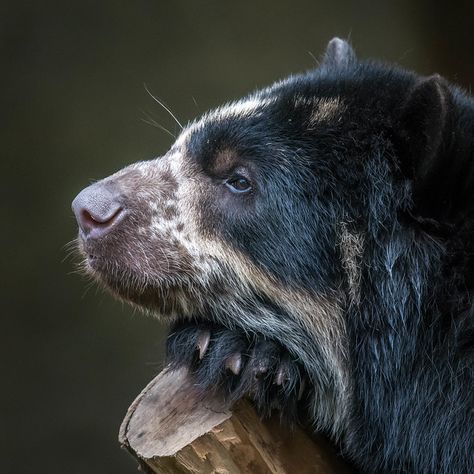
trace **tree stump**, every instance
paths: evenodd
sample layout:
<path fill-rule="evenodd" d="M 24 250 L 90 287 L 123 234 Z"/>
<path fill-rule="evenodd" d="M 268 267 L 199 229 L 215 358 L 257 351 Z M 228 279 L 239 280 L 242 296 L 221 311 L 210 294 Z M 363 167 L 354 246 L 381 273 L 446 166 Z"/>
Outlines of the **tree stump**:
<path fill-rule="evenodd" d="M 249 401 L 241 400 L 231 409 L 223 400 L 211 395 L 202 395 L 196 389 L 186 371 L 182 369 L 177 371 L 165 370 L 149 383 L 129 408 L 120 428 L 119 441 L 138 461 L 141 469 L 147 473 L 211 474 L 307 474 L 311 473 L 330 474 L 348 474 L 352 472 L 334 453 L 324 439 L 311 437 L 300 428 L 290 429 L 281 424 L 278 415 L 262 422 Z"/>

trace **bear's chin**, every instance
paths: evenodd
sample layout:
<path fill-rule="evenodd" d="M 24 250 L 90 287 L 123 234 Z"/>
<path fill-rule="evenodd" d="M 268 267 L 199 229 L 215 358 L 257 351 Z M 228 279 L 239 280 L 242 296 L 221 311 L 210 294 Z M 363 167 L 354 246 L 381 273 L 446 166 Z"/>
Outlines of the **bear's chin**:
<path fill-rule="evenodd" d="M 172 288 L 150 286 L 146 286 L 139 288 L 130 287 L 116 281 L 105 281 L 101 279 L 102 283 L 113 296 L 121 301 L 133 306 L 144 312 L 149 313 L 161 319 L 168 320 L 173 320 L 181 316 L 183 311 L 180 299 L 177 295 L 178 291 Z"/>
<path fill-rule="evenodd" d="M 183 317 L 192 313 L 192 303 L 193 299 L 187 290 L 188 285 L 183 282 L 178 283 L 178 279 L 171 279 L 166 276 L 159 277 L 154 274 L 153 281 L 149 281 L 146 275 L 141 274 L 119 262 L 115 262 L 91 255 L 86 255 L 84 264 L 85 272 L 95 280 L 117 299 L 131 305 L 140 310 L 165 320 L 171 321 L 179 317 Z"/>

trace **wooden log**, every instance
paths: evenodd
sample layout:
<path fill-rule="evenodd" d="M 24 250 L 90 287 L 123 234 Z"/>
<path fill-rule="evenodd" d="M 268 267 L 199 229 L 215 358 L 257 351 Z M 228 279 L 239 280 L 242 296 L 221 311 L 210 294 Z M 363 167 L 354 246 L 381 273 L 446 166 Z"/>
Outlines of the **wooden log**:
<path fill-rule="evenodd" d="M 312 438 L 300 428 L 290 429 L 279 422 L 278 415 L 262 422 L 249 401 L 241 400 L 232 409 L 222 400 L 215 396 L 200 394 L 184 369 L 177 371 L 164 371 L 151 381 L 131 405 L 121 425 L 119 439 L 121 445 L 137 459 L 142 470 L 149 473 L 192 474 L 304 474 L 308 473 L 333 474 L 347 474 L 351 472 L 335 454 L 322 438 Z"/>

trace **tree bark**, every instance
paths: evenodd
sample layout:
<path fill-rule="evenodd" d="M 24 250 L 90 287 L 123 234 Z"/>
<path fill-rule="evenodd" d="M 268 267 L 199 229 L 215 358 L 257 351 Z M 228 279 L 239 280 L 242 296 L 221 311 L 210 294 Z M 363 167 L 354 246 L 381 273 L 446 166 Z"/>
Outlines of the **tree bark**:
<path fill-rule="evenodd" d="M 262 422 L 249 401 L 242 400 L 231 409 L 223 400 L 211 394 L 203 395 L 197 391 L 185 369 L 177 371 L 165 370 L 150 382 L 129 408 L 120 428 L 119 441 L 138 461 L 141 469 L 147 473 L 214 474 L 304 474 L 309 473 L 332 474 L 347 474 L 352 472 L 334 453 L 323 438 L 312 438 L 300 428 L 290 429 L 279 421 L 278 415 Z"/>

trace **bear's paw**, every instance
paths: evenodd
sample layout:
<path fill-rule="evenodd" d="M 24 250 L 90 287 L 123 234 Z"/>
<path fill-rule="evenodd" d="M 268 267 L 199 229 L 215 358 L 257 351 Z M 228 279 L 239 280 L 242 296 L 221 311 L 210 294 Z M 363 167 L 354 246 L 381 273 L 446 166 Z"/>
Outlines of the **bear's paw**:
<path fill-rule="evenodd" d="M 292 420 L 296 418 L 298 407 L 306 396 L 306 385 L 303 370 L 297 362 L 280 344 L 254 334 L 247 334 L 241 330 L 231 330 L 215 324 L 185 321 L 181 321 L 173 326 L 167 340 L 167 362 L 171 368 L 186 367 L 196 382 L 196 387 L 206 393 L 211 391 L 224 396 L 230 403 L 246 396 L 250 397 L 254 402 L 261 416 L 268 416 L 275 410 L 280 411 L 285 418 Z"/>

